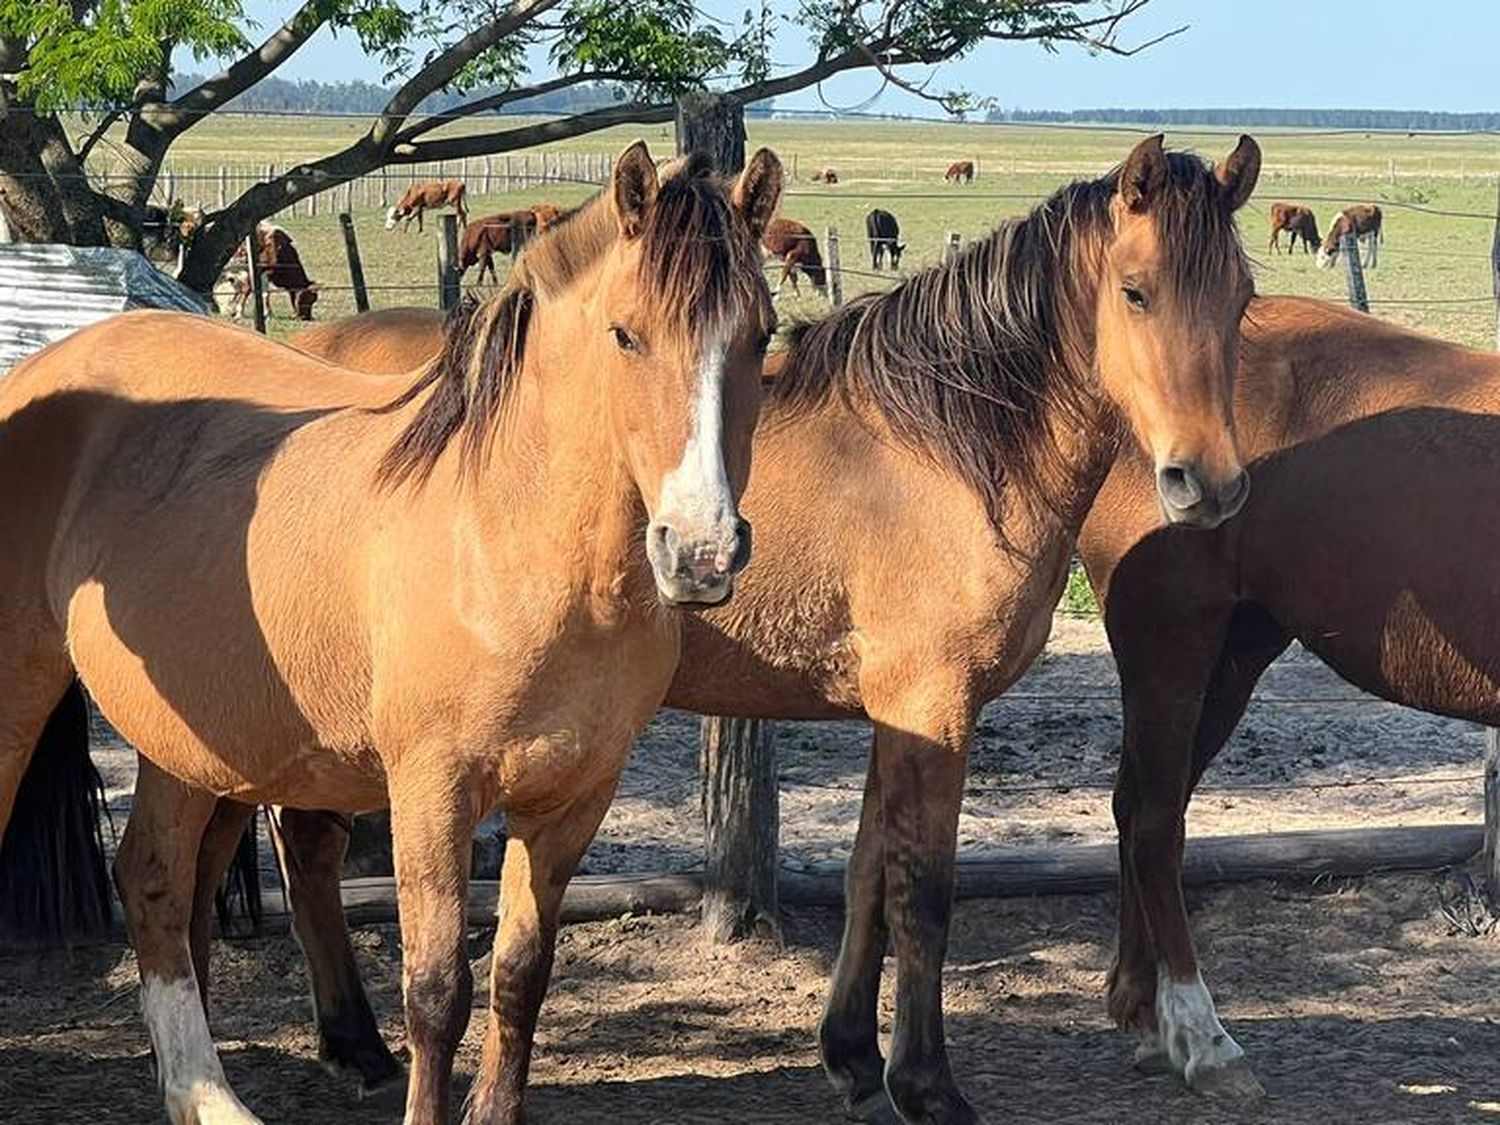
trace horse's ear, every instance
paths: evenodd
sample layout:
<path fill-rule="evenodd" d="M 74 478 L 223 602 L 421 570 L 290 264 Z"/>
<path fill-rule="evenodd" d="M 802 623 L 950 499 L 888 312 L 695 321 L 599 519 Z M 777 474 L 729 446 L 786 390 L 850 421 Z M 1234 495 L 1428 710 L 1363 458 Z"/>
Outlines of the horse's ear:
<path fill-rule="evenodd" d="M 1241 135 L 1235 149 L 1214 168 L 1214 176 L 1221 188 L 1225 202 L 1231 211 L 1239 209 L 1248 200 L 1256 185 L 1261 167 L 1261 151 L 1256 141 L 1248 135 Z"/>
<path fill-rule="evenodd" d="M 1168 173 L 1163 134 L 1157 134 L 1142 141 L 1132 150 L 1121 168 L 1118 191 L 1126 208 L 1135 213 L 1145 212 L 1166 182 Z"/>
<path fill-rule="evenodd" d="M 637 140 L 617 160 L 613 171 L 612 202 L 622 235 L 628 239 L 637 237 L 643 228 L 646 215 L 655 199 L 659 188 L 658 173 L 644 141 Z"/>
<path fill-rule="evenodd" d="M 748 223 L 755 241 L 759 240 L 778 207 L 784 184 L 784 170 L 779 158 L 769 149 L 761 148 L 754 153 L 736 182 L 732 194 L 732 203 Z"/>

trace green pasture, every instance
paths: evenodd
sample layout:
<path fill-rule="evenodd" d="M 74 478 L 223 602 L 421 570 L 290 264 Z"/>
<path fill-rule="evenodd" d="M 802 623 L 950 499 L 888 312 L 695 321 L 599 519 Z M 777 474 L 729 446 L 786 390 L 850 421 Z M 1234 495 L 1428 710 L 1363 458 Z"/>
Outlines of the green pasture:
<path fill-rule="evenodd" d="M 1277 199 L 1309 203 L 1323 227 L 1348 202 L 1374 201 L 1386 210 L 1386 239 L 1367 284 L 1376 313 L 1470 345 L 1493 347 L 1495 328 L 1489 259 L 1500 157 L 1500 137 L 1279 131 L 1260 136 L 1265 158 L 1261 184 L 1240 220 L 1261 291 L 1346 299 L 1343 269 L 1317 270 L 1312 255 L 1270 255 L 1266 246 L 1269 206 Z M 907 245 L 906 270 L 935 262 L 950 231 L 975 238 L 1071 179 L 1098 175 L 1122 158 L 1141 133 L 1123 129 L 863 122 L 751 121 L 750 144 L 775 148 L 794 175 L 781 212 L 808 224 L 823 241 L 830 226 L 839 230 L 845 296 L 892 283 L 890 275 L 873 277 L 863 236 L 864 214 L 877 205 L 898 216 Z M 181 198 L 212 203 L 218 165 L 249 171 L 313 158 L 353 139 L 365 125 L 359 118 L 225 117 L 199 125 L 174 147 L 171 165 Z M 423 236 L 384 232 L 377 191 L 366 205 L 356 188 L 354 214 L 373 304 L 435 303 L 437 222 Z M 316 218 L 306 215 L 306 203 L 277 219 L 292 232 L 312 276 L 328 287 L 317 311 L 321 319 L 353 312 L 342 245 L 331 197 L 322 198 Z M 467 164 L 472 214 L 481 215 L 543 200 L 571 204 L 588 197 L 590 185 L 555 181 L 505 193 L 499 190 L 502 157 L 491 161 L 493 193 L 481 195 L 481 160 Z M 614 129 L 524 154 L 535 171 L 546 154 L 563 154 L 563 172 L 570 175 L 572 154 L 613 153 L 642 136 L 659 156 L 671 153 L 670 125 Z M 1234 145 L 1233 131 L 1171 131 L 1168 144 L 1219 157 Z M 980 174 L 970 186 L 944 185 L 942 171 L 955 159 L 975 159 Z M 816 314 L 827 304 L 805 293 L 781 297 L 782 314 Z M 272 330 L 279 335 L 291 330 L 284 298 L 274 303 Z M 833 167 L 841 181 L 830 188 L 809 182 L 813 169 Z M 462 175 L 465 167 L 452 162 L 416 173 Z M 100 146 L 99 170 L 107 171 L 108 147 Z M 523 154 L 511 155 L 517 172 Z"/>

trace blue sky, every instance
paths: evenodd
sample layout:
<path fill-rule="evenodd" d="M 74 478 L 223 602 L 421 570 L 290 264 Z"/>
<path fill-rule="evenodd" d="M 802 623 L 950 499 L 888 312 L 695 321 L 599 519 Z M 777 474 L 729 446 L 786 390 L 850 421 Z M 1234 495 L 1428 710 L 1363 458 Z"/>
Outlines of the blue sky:
<path fill-rule="evenodd" d="M 1082 50 L 1064 48 L 1056 56 L 1026 44 L 992 44 L 940 69 L 931 82 L 935 88 L 959 88 L 994 99 L 1007 108 L 1062 109 L 1098 107 L 1220 107 L 1229 106 L 1394 108 L 1459 111 L 1500 109 L 1500 87 L 1495 80 L 1495 44 L 1500 41 L 1500 4 L 1492 0 L 1441 0 L 1417 7 L 1403 0 L 1154 0 L 1125 27 L 1124 42 L 1138 42 L 1177 26 L 1188 25 L 1185 33 L 1131 58 L 1091 57 Z M 334 40 L 324 32 L 279 72 L 287 78 L 381 80 L 380 64 L 364 58 L 352 36 Z M 930 113 L 936 109 L 898 90 L 881 91 L 878 76 L 859 73 L 830 81 L 821 91 L 828 104 L 851 107 L 879 94 L 873 111 Z M 810 54 L 804 32 L 787 26 L 778 34 L 777 62 L 792 67 L 805 64 Z M 268 30 L 298 6 L 290 0 L 246 0 L 246 10 Z M 703 0 L 703 10 L 734 21 L 745 8 L 744 0 Z M 806 90 L 781 100 L 787 107 L 820 108 L 818 91 Z M 790 13 L 796 5 L 787 0 L 772 7 Z"/>

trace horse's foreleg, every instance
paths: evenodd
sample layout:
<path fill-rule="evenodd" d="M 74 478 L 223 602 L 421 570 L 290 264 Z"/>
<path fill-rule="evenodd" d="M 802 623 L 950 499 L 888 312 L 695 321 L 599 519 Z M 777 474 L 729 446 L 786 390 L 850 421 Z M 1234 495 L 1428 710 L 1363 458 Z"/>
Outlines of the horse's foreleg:
<path fill-rule="evenodd" d="M 478 817 L 465 780 L 430 769 L 415 769 L 390 776 L 392 830 L 403 952 L 403 988 L 410 1058 L 405 1125 L 446 1125 L 449 1119 L 453 1057 L 469 1020 L 473 983 L 466 948 L 466 909 L 472 835 Z M 412 756 L 430 765 L 431 758 Z"/>
<path fill-rule="evenodd" d="M 883 678 L 879 669 L 866 669 L 861 676 L 867 707 L 876 725 L 875 766 L 879 774 L 885 909 L 897 963 L 895 1014 L 884 1085 L 897 1111 L 908 1125 L 965 1125 L 978 1119 L 955 1085 L 946 1052 L 942 1000 L 942 973 L 953 903 L 956 836 L 972 723 L 971 701 L 965 685 L 942 678 L 916 683 L 910 681 L 911 670 L 902 668 Z"/>
<path fill-rule="evenodd" d="M 142 1006 L 156 1061 L 159 1082 L 170 1120 L 178 1125 L 224 1122 L 239 1125 L 258 1122 L 230 1089 L 212 1041 L 195 974 L 188 938 L 200 844 L 217 802 L 213 795 L 168 776 L 142 757 L 131 816 L 115 860 L 115 879 L 139 966 Z"/>
<path fill-rule="evenodd" d="M 559 914 L 565 887 L 604 816 L 617 784 L 617 774 L 543 817 L 512 813 L 501 876 L 500 915 L 493 947 L 489 1012 L 482 1058 L 464 1117 L 465 1125 L 521 1125 L 525 1120 L 525 1090 L 537 1017 L 548 984 L 553 961 Z"/>
<path fill-rule="evenodd" d="M 401 1067 L 382 1039 L 359 974 L 342 907 L 340 879 L 349 836 L 347 821 L 330 812 L 281 808 L 279 815 L 279 852 L 291 907 L 294 933 L 308 963 L 314 1013 L 319 1035 L 319 1057 L 326 1065 L 357 1073 L 363 1091 L 373 1090 L 402 1075 Z"/>
<path fill-rule="evenodd" d="M 1260 1093 L 1241 1050 L 1221 1024 L 1199 970 L 1181 888 L 1185 811 L 1193 784 L 1233 729 L 1260 673 L 1286 641 L 1268 651 L 1256 632 L 1241 630 L 1242 615 L 1230 605 L 1193 608 L 1193 622 L 1174 630 L 1168 622 L 1130 629 L 1111 623 L 1124 696 L 1125 735 L 1114 809 L 1120 834 L 1122 890 L 1120 948 L 1109 982 L 1109 1008 L 1119 1023 L 1147 1031 L 1139 1060 L 1165 1060 L 1200 1092 L 1240 1097 Z"/>
<path fill-rule="evenodd" d="M 829 999 L 819 1028 L 820 1055 L 826 1075 L 844 1099 L 848 1113 L 859 1120 L 878 1120 L 881 1113 L 889 1114 L 889 1100 L 884 1087 L 884 1061 L 878 1045 L 877 1009 L 879 986 L 888 937 L 884 911 L 885 888 L 879 774 L 873 751 L 869 764 L 859 826 L 846 876 L 844 932 Z"/>

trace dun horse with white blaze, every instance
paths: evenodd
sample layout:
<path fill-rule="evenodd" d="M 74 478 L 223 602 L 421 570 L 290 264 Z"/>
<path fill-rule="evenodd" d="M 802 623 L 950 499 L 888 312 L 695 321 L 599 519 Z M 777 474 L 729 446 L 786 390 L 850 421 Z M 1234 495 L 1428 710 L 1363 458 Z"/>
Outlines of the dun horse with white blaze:
<path fill-rule="evenodd" d="M 134 312 L 83 330 L 27 360 L 0 384 L 0 481 L 26 483 L 0 493 L 0 830 L 43 724 L 77 672 L 109 719 L 143 755 L 132 815 L 115 873 L 141 972 L 143 1008 L 172 1121 L 254 1122 L 228 1085 L 209 1035 L 189 933 L 200 847 L 218 798 L 358 811 L 391 804 L 400 895 L 405 1010 L 411 1061 L 405 1121 L 433 1125 L 449 1120 L 452 1060 L 471 1013 L 466 905 L 471 833 L 493 807 L 510 814 L 482 1064 L 466 1109 L 470 1122 L 521 1122 L 533 1031 L 550 970 L 561 892 L 611 800 L 630 743 L 660 703 L 678 662 L 683 618 L 669 607 L 723 602 L 749 552 L 737 501 L 747 479 L 765 344 L 774 322 L 757 243 L 781 193 L 781 166 L 761 150 L 731 190 L 692 158 L 659 176 L 643 144 L 624 152 L 603 197 L 533 244 L 500 295 L 460 316 L 438 357 L 401 388 L 199 317 Z"/>

